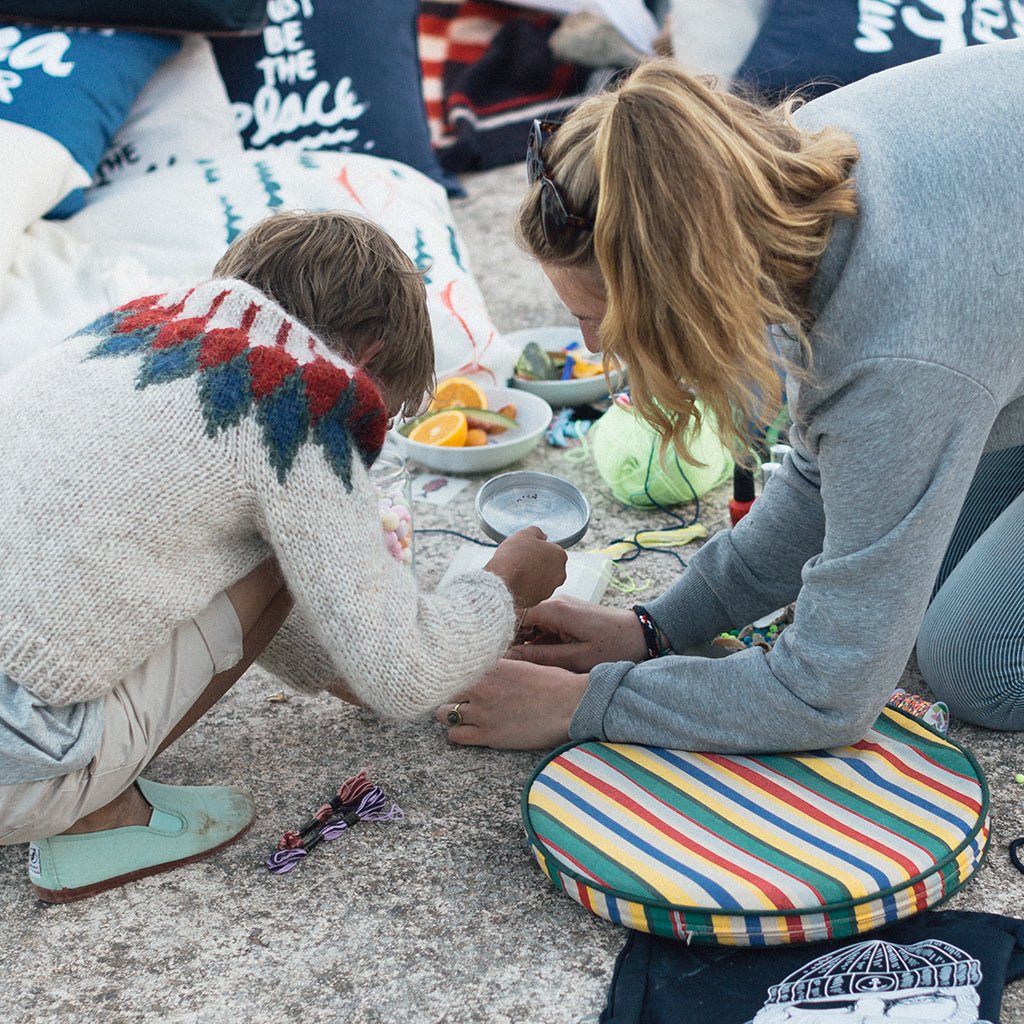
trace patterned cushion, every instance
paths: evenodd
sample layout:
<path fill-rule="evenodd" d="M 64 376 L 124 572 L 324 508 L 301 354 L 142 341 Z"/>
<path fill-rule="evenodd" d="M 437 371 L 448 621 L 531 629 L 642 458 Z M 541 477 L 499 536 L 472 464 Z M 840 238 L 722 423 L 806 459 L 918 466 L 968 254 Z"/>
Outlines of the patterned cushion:
<path fill-rule="evenodd" d="M 179 49 L 179 39 L 128 32 L 102 32 L 77 29 L 54 29 L 0 24 L 0 119 L 33 128 L 64 146 L 89 180 L 140 90 L 160 64 Z M 57 203 L 49 212 L 50 217 L 67 217 L 81 208 L 85 197 L 81 188 L 55 198 Z M 35 174 L 33 167 L 24 167 L 21 178 Z"/>
<path fill-rule="evenodd" d="M 989 838 L 988 790 L 980 768 L 965 750 L 907 713 L 887 707 L 865 739 L 847 748 L 802 754 L 749 756 L 690 753 L 643 746 L 592 741 L 561 748 L 542 763 L 523 792 L 523 814 L 533 854 L 551 881 L 587 909 L 611 921 L 654 934 L 707 944 L 761 946 L 807 942 L 858 935 L 921 912 L 954 893 L 978 868 Z"/>
<path fill-rule="evenodd" d="M 126 178 L 149 173 L 187 161 L 242 152 L 242 144 L 235 127 L 231 105 L 208 38 L 197 33 L 183 36 L 181 50 L 163 63 L 142 89 L 99 163 L 94 179 L 94 186 L 106 188 Z"/>
<path fill-rule="evenodd" d="M 164 32 L 194 32 L 224 34 L 246 34 L 258 31 L 265 22 L 265 6 L 261 0 L 179 0 L 173 4 L 154 0 L 2 0 L 2 15 L 6 18 L 49 25 L 134 28 Z"/>
<path fill-rule="evenodd" d="M 261 150 L 282 146 L 369 154 L 400 161 L 444 183 L 454 195 L 461 192 L 456 180 L 443 173 L 432 150 L 423 97 L 417 41 L 418 0 L 290 0 L 267 3 L 268 23 L 259 36 L 213 40 L 214 52 L 235 112 L 236 124 L 245 148 Z"/>
<path fill-rule="evenodd" d="M 552 14 L 528 10 L 522 6 L 488 0 L 427 0 L 420 4 L 419 40 L 423 87 L 430 132 L 442 167 L 456 174 L 522 162 L 529 127 L 534 118 L 561 120 L 585 95 L 591 70 L 554 59 L 547 42 L 560 20 Z"/>
<path fill-rule="evenodd" d="M 163 167 L 155 174 L 128 175 L 108 188 L 93 190 L 83 210 L 60 225 L 48 223 L 26 236 L 24 271 L 0 279 L 0 374 L 33 352 L 57 342 L 104 311 L 140 295 L 173 290 L 208 278 L 216 261 L 239 233 L 278 209 L 345 209 L 380 223 L 423 271 L 434 338 L 437 375 L 479 372 L 482 365 L 499 381 L 510 375 L 518 351 L 494 327 L 442 187 L 405 164 L 366 155 L 277 149 L 231 152 Z"/>
<path fill-rule="evenodd" d="M 799 87 L 806 96 L 814 96 L 891 67 L 963 47 L 1024 36 L 1024 7 L 1019 0 L 988 0 L 984 3 L 937 4 L 932 0 L 875 0 L 871 3 L 855 0 L 773 0 L 756 40 L 737 72 L 737 77 L 773 97 Z"/>

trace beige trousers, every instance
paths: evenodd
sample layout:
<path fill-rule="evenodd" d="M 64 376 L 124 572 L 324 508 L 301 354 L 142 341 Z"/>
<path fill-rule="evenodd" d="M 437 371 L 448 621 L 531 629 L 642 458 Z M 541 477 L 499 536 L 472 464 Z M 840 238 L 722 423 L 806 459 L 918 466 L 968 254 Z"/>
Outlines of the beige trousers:
<path fill-rule="evenodd" d="M 207 687 L 214 675 L 236 665 L 243 655 L 242 627 L 229 598 L 222 591 L 199 614 L 178 626 L 169 639 L 107 694 L 104 704 L 103 730 L 100 745 L 92 761 L 81 769 L 57 778 L 0 786 L 0 846 L 49 837 L 65 831 L 80 818 L 110 802 L 131 785 L 155 755 L 162 742 Z"/>

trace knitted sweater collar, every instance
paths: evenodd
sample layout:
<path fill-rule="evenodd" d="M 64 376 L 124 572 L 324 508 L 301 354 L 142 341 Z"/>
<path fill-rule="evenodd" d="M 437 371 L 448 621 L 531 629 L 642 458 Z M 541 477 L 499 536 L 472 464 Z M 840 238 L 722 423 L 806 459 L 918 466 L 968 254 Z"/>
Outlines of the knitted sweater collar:
<path fill-rule="evenodd" d="M 350 450 L 354 446 L 367 468 L 381 451 L 387 426 L 387 412 L 379 391 L 367 374 L 351 365 L 263 293 L 244 282 L 232 279 L 215 279 L 182 291 L 138 298 L 97 319 L 75 335 L 96 337 L 87 358 L 136 357 L 140 360 L 135 385 L 140 389 L 190 377 L 195 379 L 199 403 L 209 436 L 239 423 L 245 416 L 256 415 L 263 427 L 263 440 L 282 484 L 298 451 L 308 440 L 320 445 L 333 470 L 350 490 Z"/>

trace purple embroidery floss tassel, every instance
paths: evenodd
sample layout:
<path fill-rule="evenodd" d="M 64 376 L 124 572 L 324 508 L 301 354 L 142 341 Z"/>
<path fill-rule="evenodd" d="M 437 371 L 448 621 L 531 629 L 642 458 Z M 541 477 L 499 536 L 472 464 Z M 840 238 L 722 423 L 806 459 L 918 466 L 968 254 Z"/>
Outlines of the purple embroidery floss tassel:
<path fill-rule="evenodd" d="M 324 839 L 329 841 L 337 838 L 354 825 L 364 821 L 389 821 L 404 820 L 404 812 L 395 802 L 386 808 L 387 798 L 383 790 L 378 786 L 373 786 L 363 797 L 356 808 L 343 814 L 339 820 L 326 826 L 321 833 Z"/>
<path fill-rule="evenodd" d="M 285 874 L 292 870 L 306 854 L 306 850 L 302 848 L 275 850 L 266 861 L 266 865 L 269 871 L 276 874 Z"/>
<path fill-rule="evenodd" d="M 347 780 L 339 787 L 335 796 L 317 808 L 312 817 L 300 827 L 297 834 L 301 837 L 323 826 L 335 814 L 339 813 L 348 805 L 355 804 L 374 784 L 368 780 L 368 771 L 365 767 L 355 776 Z M 278 845 L 278 850 L 288 848 L 284 838 L 296 833 L 286 832 Z"/>
<path fill-rule="evenodd" d="M 325 827 L 321 833 L 322 838 L 328 841 L 336 839 L 345 831 L 353 825 L 358 823 L 360 819 L 354 811 L 349 811 Z"/>
<path fill-rule="evenodd" d="M 396 803 L 386 807 L 387 799 L 382 789 L 369 780 L 367 770 L 363 769 L 355 776 L 345 781 L 339 788 L 336 795 L 316 809 L 311 817 L 296 831 L 289 830 L 282 835 L 276 849 L 266 861 L 266 866 L 272 873 L 283 874 L 292 870 L 321 841 L 335 839 L 359 821 L 391 821 L 404 819 L 404 813 Z"/>
<path fill-rule="evenodd" d="M 267 869 L 276 874 L 285 874 L 292 870 L 308 853 L 312 849 L 322 841 L 324 832 L 318 831 L 303 841 L 296 832 L 286 833 L 281 842 L 287 837 L 295 837 L 290 846 L 280 847 L 272 853 L 266 862 Z"/>
<path fill-rule="evenodd" d="M 387 801 L 386 796 L 380 787 L 375 787 L 375 791 L 371 791 L 360 804 L 356 812 L 362 821 L 373 822 L 393 821 L 404 820 L 404 812 L 395 802 L 385 809 Z"/>

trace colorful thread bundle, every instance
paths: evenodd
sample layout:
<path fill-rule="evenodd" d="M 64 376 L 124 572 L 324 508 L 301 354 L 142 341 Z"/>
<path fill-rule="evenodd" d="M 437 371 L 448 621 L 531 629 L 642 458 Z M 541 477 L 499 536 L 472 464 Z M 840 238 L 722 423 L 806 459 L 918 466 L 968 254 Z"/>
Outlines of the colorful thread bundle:
<path fill-rule="evenodd" d="M 935 728 L 939 732 L 944 734 L 948 731 L 949 723 L 949 712 L 948 705 L 942 701 L 933 701 L 920 695 L 910 693 L 902 688 L 896 688 L 888 702 L 888 706 L 905 711 Z"/>
<path fill-rule="evenodd" d="M 335 795 L 315 810 L 310 818 L 299 829 L 284 832 L 275 850 L 265 862 L 268 870 L 276 874 L 287 874 L 320 843 L 336 839 L 361 822 L 399 821 L 404 819 L 404 812 L 396 803 L 390 803 L 382 788 L 368 779 L 367 770 L 363 769 L 355 776 L 343 782 Z"/>
<path fill-rule="evenodd" d="M 761 620 L 759 624 L 750 624 L 744 627 L 723 632 L 712 640 L 712 645 L 732 651 L 736 651 L 755 646 L 768 650 L 772 648 L 782 631 L 794 621 L 795 605 L 789 605 L 774 615 L 770 621 Z"/>
<path fill-rule="evenodd" d="M 692 541 L 707 538 L 707 530 L 703 525 L 694 523 L 660 530 L 641 531 L 615 541 L 603 548 L 598 550 L 614 561 L 618 561 L 626 555 L 639 550 L 664 550 L 687 545 Z"/>

